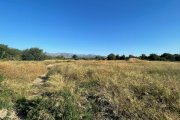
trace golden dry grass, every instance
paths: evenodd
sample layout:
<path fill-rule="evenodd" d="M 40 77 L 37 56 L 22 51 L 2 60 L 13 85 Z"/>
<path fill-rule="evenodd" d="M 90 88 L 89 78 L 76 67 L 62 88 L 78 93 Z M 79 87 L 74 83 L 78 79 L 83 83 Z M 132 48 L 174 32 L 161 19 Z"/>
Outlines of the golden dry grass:
<path fill-rule="evenodd" d="M 163 119 L 161 120 L 168 119 L 167 120 L 171 119 L 175 120 L 179 118 L 180 106 L 180 63 L 176 62 L 150 62 L 137 60 L 129 61 L 97 61 L 93 60 L 89 61 L 82 60 L 76 61 L 62 61 L 64 60 L 59 61 L 28 62 L 16 61 L 0 62 L 0 73 L 2 73 L 6 76 L 6 80 L 3 81 L 3 85 L 10 89 L 14 91 L 21 96 L 33 99 L 33 93 L 41 93 L 40 94 L 49 92 L 52 93 L 60 91 L 67 87 L 78 99 L 78 104 L 82 106 L 86 103 L 89 96 L 96 100 L 96 96 L 99 99 L 105 99 L 110 104 L 113 109 L 113 116 L 117 116 L 123 119 Z M 48 78 L 47 82 L 44 85 L 46 86 L 33 86 L 33 81 L 39 76 L 47 72 L 46 65 L 52 65 L 47 74 Z M 107 114 L 103 109 L 106 109 L 106 106 L 99 106 L 103 110 L 99 113 L 98 111 L 95 115 L 95 119 L 103 119 L 102 114 L 103 112 Z"/>
<path fill-rule="evenodd" d="M 180 93 L 180 63 L 166 62 L 150 62 L 142 61 L 134 62 L 116 61 L 78 61 L 71 63 L 59 63 L 55 68 L 50 71 L 50 75 L 52 79 L 50 80 L 51 84 L 55 84 L 54 88 L 64 88 L 61 86 L 66 86 L 70 84 L 75 84 L 68 89 L 74 89 L 75 92 L 77 88 L 85 94 L 92 94 L 96 96 L 103 96 L 109 100 L 112 104 L 116 106 L 115 113 L 119 114 L 125 110 L 129 116 L 132 116 L 132 118 L 138 118 L 138 114 L 147 115 L 144 119 L 146 118 L 159 119 L 178 119 L 179 117 L 180 101 L 179 97 Z M 170 103 L 159 102 L 159 97 L 166 101 L 171 102 L 177 107 L 171 109 L 178 109 L 175 113 L 170 110 L 163 110 L 169 105 L 166 105 Z M 178 96 L 175 102 L 174 98 L 175 96 Z M 138 98 L 139 96 L 143 96 L 142 99 Z M 147 102 L 152 99 L 153 102 Z M 150 105 L 152 107 L 146 107 Z M 165 105 L 165 108 L 161 107 Z"/>
<path fill-rule="evenodd" d="M 30 95 L 28 94 L 31 88 L 33 80 L 38 77 L 38 76 L 43 74 L 46 73 L 46 66 L 41 62 L 32 62 L 14 61 L 9 61 L 7 62 L 0 62 L 0 73 L 2 73 L 6 76 L 6 80 L 4 80 L 3 84 L 9 88 L 10 89 L 11 89 L 19 94 L 21 94 L 25 96 L 26 96 Z"/>

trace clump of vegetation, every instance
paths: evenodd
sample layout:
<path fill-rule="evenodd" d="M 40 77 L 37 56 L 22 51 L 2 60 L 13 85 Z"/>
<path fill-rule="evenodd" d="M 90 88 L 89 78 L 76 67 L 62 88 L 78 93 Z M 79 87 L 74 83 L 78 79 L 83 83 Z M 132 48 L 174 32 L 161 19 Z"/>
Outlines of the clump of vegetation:
<path fill-rule="evenodd" d="M 44 60 L 46 56 L 45 57 L 45 53 L 42 52 L 44 51 L 38 48 L 29 48 L 31 49 L 27 49 L 22 52 L 22 60 Z"/>
<path fill-rule="evenodd" d="M 46 120 L 61 120 L 59 119 L 68 120 L 89 119 L 93 119 L 91 118 L 90 118 L 90 114 L 86 112 L 83 112 L 87 110 L 82 110 L 82 108 L 76 103 L 78 102 L 74 95 L 66 88 L 62 90 L 63 91 L 52 93 L 45 93 L 41 98 L 30 100 L 24 99 L 26 98 L 21 99 L 16 102 L 16 109 L 19 114 L 19 115 L 31 120 L 41 119 Z"/>
<path fill-rule="evenodd" d="M 17 49 L 11 48 L 10 48 L 6 45 L 0 44 L 0 59 L 13 60 L 20 60 L 21 58 L 21 51 Z"/>
<path fill-rule="evenodd" d="M 72 57 L 74 60 L 78 60 L 78 56 L 77 55 L 73 55 Z"/>
<path fill-rule="evenodd" d="M 112 53 L 108 55 L 107 58 L 109 60 L 116 60 L 116 58 L 115 54 Z"/>
<path fill-rule="evenodd" d="M 14 103 L 13 98 L 15 101 L 17 93 L 15 96 L 15 93 L 11 90 L 7 88 L 3 85 L 2 84 L 2 83 L 5 79 L 5 74 L 4 76 L 1 72 L 0 75 L 0 110 L 3 109 L 12 109 L 13 105 L 13 101 Z"/>
<path fill-rule="evenodd" d="M 0 84 L 1 86 L 1 82 L 5 79 L 5 77 L 1 72 L 0 75 Z"/>

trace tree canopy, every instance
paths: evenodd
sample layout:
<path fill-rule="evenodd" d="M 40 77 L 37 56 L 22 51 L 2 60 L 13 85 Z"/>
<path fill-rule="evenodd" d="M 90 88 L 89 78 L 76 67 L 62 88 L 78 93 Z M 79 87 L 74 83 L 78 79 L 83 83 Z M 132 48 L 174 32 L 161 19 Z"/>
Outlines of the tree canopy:
<path fill-rule="evenodd" d="M 15 60 L 20 60 L 21 58 L 21 51 L 17 49 L 11 48 L 10 48 L 6 45 L 0 44 L 0 59 Z"/>
<path fill-rule="evenodd" d="M 22 52 L 22 60 L 44 60 L 45 58 L 45 54 L 42 52 L 44 51 L 38 48 L 29 48 L 31 49 L 27 49 Z"/>
<path fill-rule="evenodd" d="M 108 55 L 107 58 L 109 60 L 116 60 L 116 55 L 112 53 Z"/>

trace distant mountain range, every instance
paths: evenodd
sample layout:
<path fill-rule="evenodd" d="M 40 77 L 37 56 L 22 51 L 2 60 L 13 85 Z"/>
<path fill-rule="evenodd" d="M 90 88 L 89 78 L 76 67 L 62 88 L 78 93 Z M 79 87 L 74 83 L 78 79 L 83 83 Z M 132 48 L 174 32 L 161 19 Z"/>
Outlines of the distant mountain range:
<path fill-rule="evenodd" d="M 65 58 L 72 58 L 73 55 L 76 55 L 72 53 L 46 53 L 46 55 L 55 57 L 58 56 L 63 56 Z M 94 57 L 99 56 L 101 55 L 87 54 L 76 54 L 78 57 L 87 58 L 96 58 Z M 102 55 L 102 57 L 103 57 L 103 56 Z"/>

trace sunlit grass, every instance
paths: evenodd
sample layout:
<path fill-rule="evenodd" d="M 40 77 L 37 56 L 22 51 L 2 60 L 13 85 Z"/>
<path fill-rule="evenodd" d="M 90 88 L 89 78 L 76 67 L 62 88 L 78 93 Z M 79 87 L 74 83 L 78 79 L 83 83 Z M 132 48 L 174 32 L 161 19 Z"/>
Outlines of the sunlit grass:
<path fill-rule="evenodd" d="M 170 62 L 161 62 L 135 61 L 92 61 L 62 61 L 25 62 L 18 61 L 16 62 L 0 62 L 0 72 L 4 77 L 0 77 L 2 80 L 1 84 L 18 95 L 18 99 L 24 97 L 31 100 L 36 99 L 39 95 L 40 99 L 44 95 L 54 94 L 58 97 L 59 91 L 64 91 L 65 87 L 74 96 L 74 100 L 80 111 L 75 111 L 82 114 L 81 118 L 87 114 L 92 118 L 101 119 L 158 119 L 173 119 L 175 120 L 179 118 L 180 108 L 180 63 Z M 47 81 L 43 86 L 33 86 L 33 81 L 39 76 L 44 74 L 47 73 Z M 33 93 L 39 93 L 38 96 L 33 96 Z M 48 100 L 56 99 L 51 96 Z M 47 72 L 47 65 L 51 65 Z M 53 117 L 50 113 L 46 113 L 52 117 Z M 47 109 L 46 107 L 41 109 Z"/>

